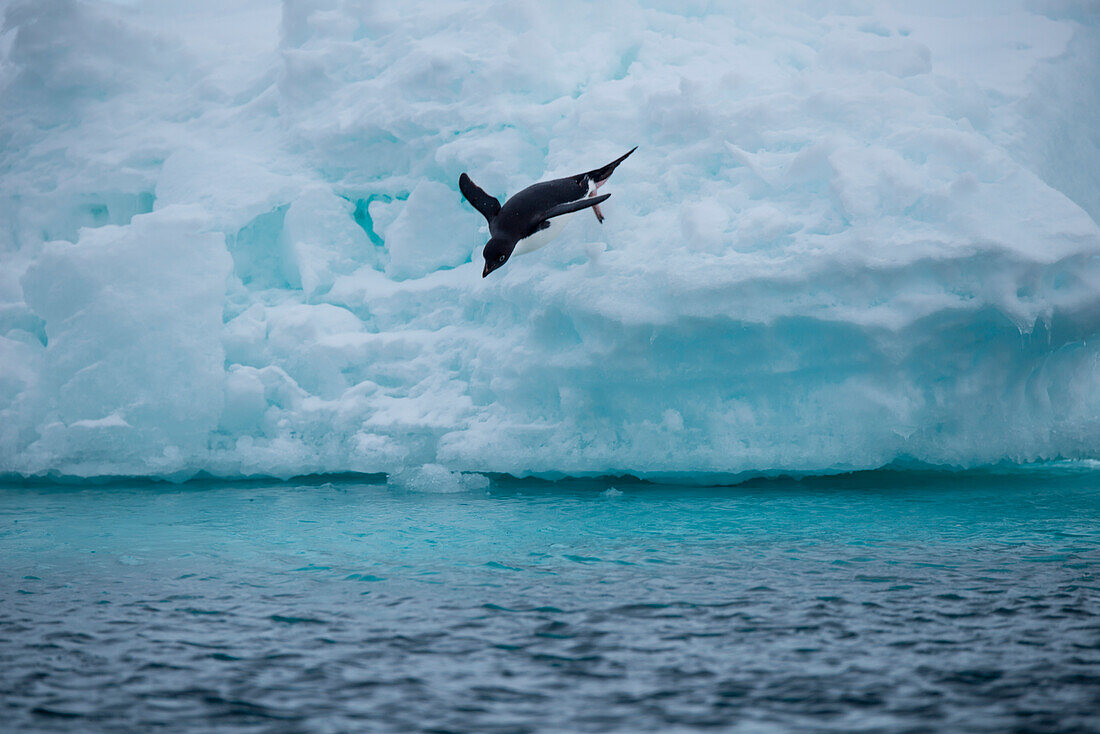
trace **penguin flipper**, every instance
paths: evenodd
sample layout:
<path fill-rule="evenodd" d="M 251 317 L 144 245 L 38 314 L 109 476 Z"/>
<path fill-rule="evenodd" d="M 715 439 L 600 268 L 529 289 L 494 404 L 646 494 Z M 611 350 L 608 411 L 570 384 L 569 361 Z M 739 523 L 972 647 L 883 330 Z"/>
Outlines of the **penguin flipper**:
<path fill-rule="evenodd" d="M 586 208 L 595 206 L 610 198 L 611 194 L 604 194 L 599 196 L 589 197 L 558 205 L 552 208 L 545 213 L 543 218 L 548 219 L 581 210 Z"/>
<path fill-rule="evenodd" d="M 495 198 L 489 195 L 472 181 L 465 172 L 460 175 L 459 182 L 460 191 L 467 201 L 491 223 L 501 209 L 501 203 Z"/>

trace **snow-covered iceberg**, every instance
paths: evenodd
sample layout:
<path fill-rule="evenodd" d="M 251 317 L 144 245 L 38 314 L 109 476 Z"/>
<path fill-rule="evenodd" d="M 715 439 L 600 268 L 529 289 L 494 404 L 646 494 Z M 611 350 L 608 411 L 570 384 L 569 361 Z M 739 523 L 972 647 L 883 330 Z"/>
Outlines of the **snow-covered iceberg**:
<path fill-rule="evenodd" d="M 7 0 L 0 32 L 0 473 L 185 476 L 364 471 L 461 483 L 461 471 L 549 475 L 628 472 L 646 476 L 843 471 L 908 459 L 960 467 L 1057 458 L 1100 459 L 1100 17 L 1092 2 L 702 2 L 372 2 L 360 0 L 161 0 L 145 3 Z M 639 145 L 610 182 L 606 224 L 578 215 L 556 243 L 481 280 L 484 222 L 456 191 L 462 170 L 498 197 L 538 180 L 597 167 Z"/>

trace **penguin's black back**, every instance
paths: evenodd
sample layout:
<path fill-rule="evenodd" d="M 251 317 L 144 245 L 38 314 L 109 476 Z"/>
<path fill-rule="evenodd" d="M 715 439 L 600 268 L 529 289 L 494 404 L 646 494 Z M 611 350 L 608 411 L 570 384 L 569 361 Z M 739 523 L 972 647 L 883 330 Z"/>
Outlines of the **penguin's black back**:
<path fill-rule="evenodd" d="M 539 183 L 529 186 L 508 199 L 490 225 L 491 236 L 518 240 L 530 235 L 546 217 L 547 213 L 556 206 L 584 198 L 588 193 L 587 182 L 583 175 Z"/>

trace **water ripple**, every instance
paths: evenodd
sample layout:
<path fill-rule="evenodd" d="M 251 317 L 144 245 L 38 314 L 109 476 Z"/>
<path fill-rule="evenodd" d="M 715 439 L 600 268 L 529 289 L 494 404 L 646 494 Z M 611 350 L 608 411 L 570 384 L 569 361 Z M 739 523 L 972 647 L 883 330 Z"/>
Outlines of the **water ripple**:
<path fill-rule="evenodd" d="M 924 499 L 920 523 L 904 496 L 868 498 L 865 492 L 788 495 L 656 492 L 640 500 L 627 491 L 613 503 L 566 494 L 540 497 L 435 498 L 428 504 L 368 486 L 290 495 L 277 486 L 181 493 L 166 514 L 154 491 L 26 492 L 4 497 L 10 514 L 20 502 L 21 539 L 0 541 L 5 560 L 0 576 L 0 676 L 7 727 L 14 731 L 655 731 L 709 729 L 759 731 L 1090 731 L 1100 727 L 1100 492 L 1074 485 L 1059 493 L 1048 485 L 1040 504 L 1030 493 L 995 498 L 941 488 Z M 1071 549 L 1050 521 L 1071 513 L 1098 521 L 1076 524 Z M 899 513 L 920 531 L 876 540 L 881 527 L 897 527 Z M 316 524 L 353 524 L 355 531 L 314 538 Z M 486 519 L 509 531 L 486 535 Z M 184 512 L 195 513 L 183 532 L 178 522 Z M 119 557 L 141 558 L 141 565 L 119 564 Z"/>

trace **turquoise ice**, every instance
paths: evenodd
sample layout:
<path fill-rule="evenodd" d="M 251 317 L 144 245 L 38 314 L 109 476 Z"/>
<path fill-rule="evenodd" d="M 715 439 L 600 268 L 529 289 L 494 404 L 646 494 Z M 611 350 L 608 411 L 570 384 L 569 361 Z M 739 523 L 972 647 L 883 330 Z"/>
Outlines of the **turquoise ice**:
<path fill-rule="evenodd" d="M 911 460 L 954 467 L 1100 457 L 1100 145 L 1100 26 L 1088 2 L 920 3 L 739 3 L 727 12 L 716 3 L 378 3 L 330 0 L 124 3 L 8 0 L 0 10 L 0 473 L 160 476 L 385 472 L 431 486 L 463 487 L 474 471 L 549 476 L 626 472 L 653 477 L 837 472 Z M 601 164 L 640 145 L 616 175 L 604 225 L 579 217 L 554 245 L 482 283 L 478 267 L 484 224 L 456 190 L 464 169 L 494 196 Z"/>

